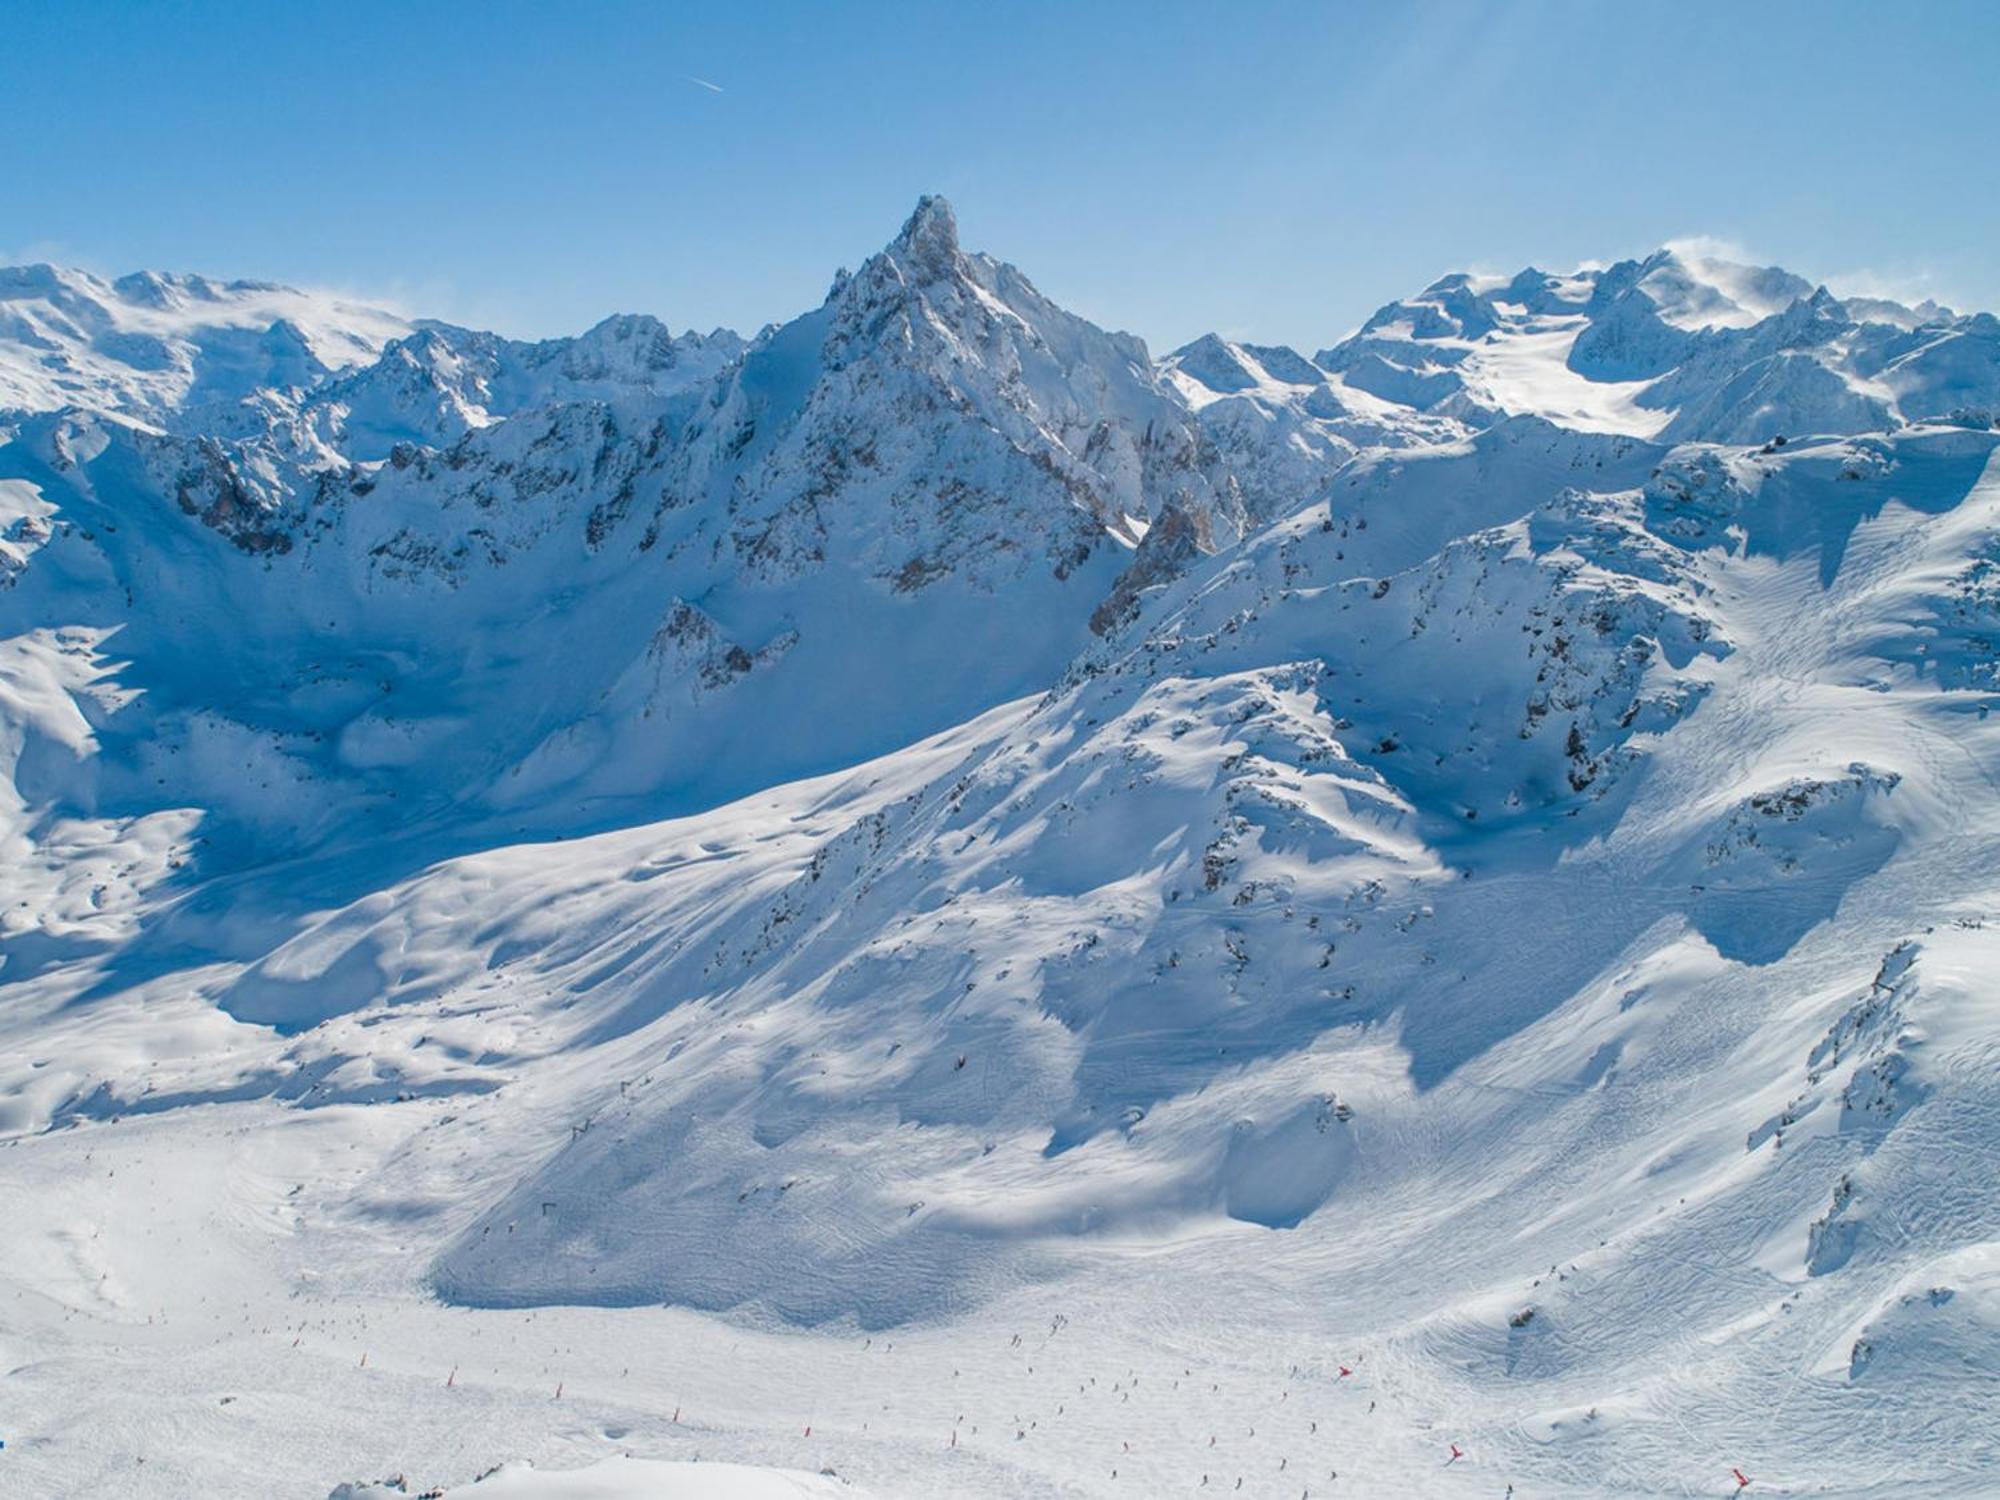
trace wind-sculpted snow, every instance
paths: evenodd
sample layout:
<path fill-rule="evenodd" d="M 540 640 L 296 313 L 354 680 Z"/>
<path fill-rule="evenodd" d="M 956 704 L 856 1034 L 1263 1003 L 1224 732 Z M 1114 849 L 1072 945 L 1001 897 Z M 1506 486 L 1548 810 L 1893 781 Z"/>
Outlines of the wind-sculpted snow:
<path fill-rule="evenodd" d="M 457 1487 L 733 1482 L 902 1494 L 1553 1494 L 1707 1493 L 1740 1465 L 1758 1489 L 1981 1494 L 1999 1460 L 2000 1191 L 1990 1170 L 2000 1079 L 1994 995 L 2000 434 L 1983 422 L 1991 320 L 1833 296 L 1787 275 L 1672 253 L 1569 276 L 1448 277 L 1319 356 L 1203 338 L 1162 360 L 1053 306 L 1009 266 L 960 248 L 948 207 L 934 200 L 811 312 L 743 344 L 628 318 L 543 346 L 422 324 L 218 405 L 157 381 L 69 390 L 0 421 L 0 1120 L 15 1229 L 0 1241 L 11 1408 L 3 1461 L 36 1493 L 310 1494 L 398 1472 Z"/>

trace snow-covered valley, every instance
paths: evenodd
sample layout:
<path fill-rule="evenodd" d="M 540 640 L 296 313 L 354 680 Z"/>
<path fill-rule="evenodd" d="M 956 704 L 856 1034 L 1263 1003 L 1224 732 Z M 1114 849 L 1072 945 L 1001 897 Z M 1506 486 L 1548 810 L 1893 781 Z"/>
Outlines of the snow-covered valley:
<path fill-rule="evenodd" d="M 1721 1495 L 1992 1494 L 2000 1458 L 2000 767 L 2000 323 L 1670 251 L 1596 271 L 1445 278 L 1312 355 L 1207 337 L 1163 357 L 1056 307 L 1011 266 L 960 247 L 950 207 L 934 197 L 815 310 L 747 337 L 617 317 L 574 339 L 527 344 L 260 283 L 0 271 L 0 1170 L 13 1216 L 0 1245 L 0 1494 L 188 1496 L 467 1495 Z"/>

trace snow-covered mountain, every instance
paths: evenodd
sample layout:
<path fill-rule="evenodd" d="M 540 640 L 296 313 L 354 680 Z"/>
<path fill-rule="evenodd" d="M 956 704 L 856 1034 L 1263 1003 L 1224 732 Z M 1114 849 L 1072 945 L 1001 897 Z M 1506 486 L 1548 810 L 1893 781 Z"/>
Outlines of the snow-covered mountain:
<path fill-rule="evenodd" d="M 1882 299 L 1842 300 L 1782 270 L 1687 258 L 1667 248 L 1644 259 L 1560 276 L 1529 269 L 1509 279 L 1458 274 L 1440 279 L 1417 297 L 1384 306 L 1355 334 L 1314 357 L 1347 387 L 1480 427 L 1502 414 L 1532 414 L 1585 430 L 1624 432 L 1669 441 L 1757 443 L 1788 433 L 1853 434 L 1927 420 L 1990 428 L 2000 403 L 2000 324 L 1989 313 L 1962 317 L 1928 302 L 1913 310 Z"/>
<path fill-rule="evenodd" d="M 44 565 L 22 572 L 14 607 L 55 624 L 84 574 L 117 580 L 91 602 L 93 628 L 120 631 L 121 680 L 143 690 L 102 726 L 142 744 L 139 788 L 95 786 L 80 799 L 172 800 L 193 777 L 200 805 L 291 847 L 383 818 L 527 806 L 570 828 L 575 803 L 661 792 L 695 805 L 891 749 L 1054 680 L 1154 516 L 1175 508 L 1197 516 L 1205 547 L 1239 535 L 1250 512 L 1244 489 L 1134 340 L 1100 331 L 1048 304 L 1011 268 L 960 251 L 948 207 L 929 199 L 885 252 L 837 283 L 824 306 L 741 347 L 729 334 L 672 340 L 647 319 L 608 324 L 565 346 L 528 348 L 432 327 L 390 344 L 375 364 L 307 387 L 246 397 L 225 434 L 72 406 L 19 418 L 0 465 L 30 495 L 69 494 L 71 530 L 25 514 Z M 256 631 L 215 633 L 216 612 L 151 608 L 145 600 L 193 588 Z M 794 715 L 813 733 L 772 734 Z M 122 774 L 108 757 L 78 774 Z M 93 657 L 80 682 L 112 670 Z"/>
<path fill-rule="evenodd" d="M 813 311 L 744 340 L 631 317 L 533 346 L 249 284 L 11 271 L 0 438 L 0 1129 L 18 1231 L 0 1246 L 16 1462 L 35 1493 L 312 1494 L 397 1468 L 457 1487 L 506 1459 L 651 1478 L 619 1453 L 833 1471 L 874 1494 L 1641 1494 L 1769 1491 L 1979 1493 L 2000 1463 L 2000 1189 L 1978 1167 L 2000 1139 L 2000 1003 L 1993 993 L 2000 647 L 2000 330 L 1990 317 L 1840 297 L 1793 276 L 1673 252 L 1563 276 L 1446 277 L 1316 355 L 1207 337 L 1163 357 L 1055 307 L 1010 265 L 962 249 L 948 205 L 934 198 Z"/>
<path fill-rule="evenodd" d="M 40 264 L 0 269 L 0 408 L 46 409 L 77 405 L 144 418 L 158 418 L 183 407 L 228 403 L 265 389 L 309 386 L 375 359 L 390 341 L 408 333 L 412 325 L 395 313 L 336 297 L 250 281 L 217 282 L 201 276 L 140 272 L 109 282 L 87 272 Z"/>

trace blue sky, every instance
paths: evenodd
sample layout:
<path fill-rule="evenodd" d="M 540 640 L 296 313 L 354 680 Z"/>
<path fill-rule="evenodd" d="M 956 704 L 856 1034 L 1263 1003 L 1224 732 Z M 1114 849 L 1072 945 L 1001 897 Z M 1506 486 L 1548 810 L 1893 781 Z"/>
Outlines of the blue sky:
<path fill-rule="evenodd" d="M 1061 303 L 1166 348 L 1206 330 L 1318 348 L 1386 301 L 1455 268 L 1566 267 L 1704 234 L 1833 283 L 2000 308 L 2000 195 L 1992 162 L 2000 4 L 1679 3 L 1125 4 L 406 4 L 0 3 L 0 126 L 9 145 L 0 187 L 0 256 L 263 277 L 385 295 L 421 312 L 532 335 L 576 331 L 612 310 L 653 311 L 675 325 L 754 327 L 818 303 L 836 265 L 856 263 L 891 236 L 921 191 L 951 196 L 967 243 L 1017 263 Z"/>

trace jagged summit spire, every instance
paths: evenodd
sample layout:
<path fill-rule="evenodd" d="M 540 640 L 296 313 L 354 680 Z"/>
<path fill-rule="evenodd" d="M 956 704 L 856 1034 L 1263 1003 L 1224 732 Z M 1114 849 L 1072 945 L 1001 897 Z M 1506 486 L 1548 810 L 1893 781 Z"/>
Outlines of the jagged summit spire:
<path fill-rule="evenodd" d="M 896 236 L 877 254 L 869 258 L 855 274 L 838 273 L 829 290 L 829 300 L 858 295 L 866 301 L 905 285 L 926 286 L 949 280 L 963 269 L 955 215 L 949 202 L 940 195 L 925 194 L 920 199 Z"/>
<path fill-rule="evenodd" d="M 955 253 L 959 247 L 955 214 L 949 202 L 942 195 L 926 194 L 919 199 L 914 210 L 902 228 L 895 242 L 896 247 L 944 254 Z"/>

